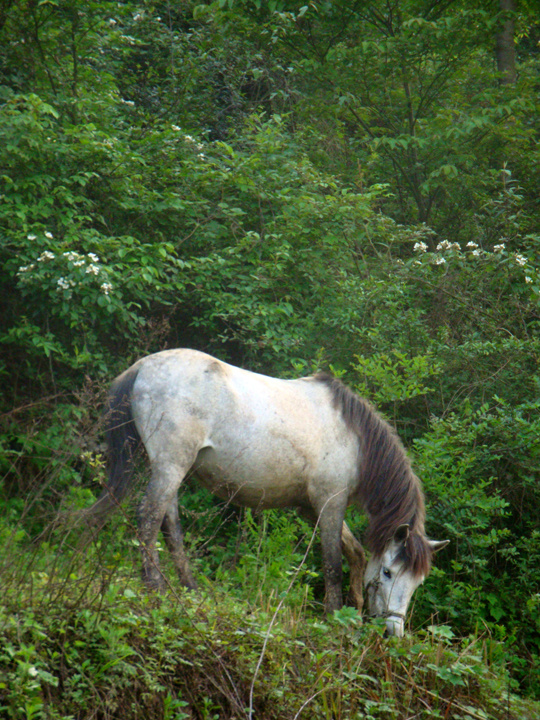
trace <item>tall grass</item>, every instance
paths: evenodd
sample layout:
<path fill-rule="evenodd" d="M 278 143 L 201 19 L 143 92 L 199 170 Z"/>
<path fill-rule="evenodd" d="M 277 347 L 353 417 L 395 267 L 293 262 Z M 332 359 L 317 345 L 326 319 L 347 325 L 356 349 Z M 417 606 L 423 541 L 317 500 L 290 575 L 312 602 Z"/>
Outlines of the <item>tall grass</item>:
<path fill-rule="evenodd" d="M 383 625 L 362 623 L 355 609 L 347 608 L 326 619 L 317 598 L 316 544 L 309 528 L 288 514 L 272 513 L 265 518 L 244 513 L 238 529 L 216 537 L 217 552 L 210 555 L 204 537 L 198 538 L 195 517 L 188 538 L 203 589 L 188 593 L 180 589 L 165 559 L 169 588 L 163 596 L 146 593 L 138 579 L 135 534 L 129 509 L 116 515 L 97 538 L 65 512 L 33 539 L 13 515 L 2 519 L 3 551 L 0 566 L 0 717 L 101 720 L 141 718 L 261 720 L 407 718 L 533 719 L 540 715 L 540 705 L 520 700 L 511 691 L 509 676 L 488 638 L 456 638 L 449 626 L 431 626 L 400 639 L 383 639 Z M 199 513 L 207 524 L 220 523 L 222 518 L 214 512 Z"/>

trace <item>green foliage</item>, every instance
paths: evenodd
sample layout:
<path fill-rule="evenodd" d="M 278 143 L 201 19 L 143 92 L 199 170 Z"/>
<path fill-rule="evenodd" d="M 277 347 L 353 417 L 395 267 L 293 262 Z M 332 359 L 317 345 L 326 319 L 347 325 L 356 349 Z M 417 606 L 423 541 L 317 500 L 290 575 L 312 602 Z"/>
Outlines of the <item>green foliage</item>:
<path fill-rule="evenodd" d="M 77 571 L 59 593 L 54 583 L 21 582 L 14 595 L 8 594 L 0 611 L 0 708 L 7 718 L 86 718 L 97 712 L 104 717 L 141 717 L 197 718 L 268 717 L 289 718 L 306 714 L 313 718 L 350 717 L 398 717 L 416 712 L 425 717 L 535 718 L 536 704 L 527 704 L 508 692 L 508 678 L 502 664 L 484 660 L 485 644 L 477 640 L 457 641 L 448 626 L 432 626 L 416 638 L 386 643 L 381 640 L 381 628 L 360 625 L 357 616 L 343 610 L 325 623 L 302 614 L 272 614 L 212 592 L 164 598 L 138 597 L 129 585 L 87 585 L 82 595 Z M 343 677 L 347 682 L 347 693 L 343 692 Z"/>
<path fill-rule="evenodd" d="M 15 626 L 2 619 L 9 677 L 0 690 L 9 717 L 56 717 L 76 716 L 95 697 L 103 717 L 112 716 L 123 692 L 149 717 L 211 717 L 223 701 L 199 656 L 185 665 L 176 659 L 199 645 L 171 605 L 167 623 L 150 601 L 137 605 L 131 585 L 107 595 L 108 580 L 132 577 L 129 519 L 122 514 L 88 552 L 89 566 L 80 574 L 54 519 L 58 508 L 87 506 L 104 480 L 99 415 L 108 381 L 142 354 L 174 346 L 194 346 L 254 369 L 286 377 L 329 368 L 378 405 L 413 451 L 428 497 L 428 531 L 451 540 L 416 599 L 414 622 L 426 626 L 434 612 L 453 629 L 429 627 L 423 640 L 388 648 L 356 628 L 355 613 L 345 608 L 331 624 L 315 624 L 294 648 L 278 631 L 257 707 L 262 718 L 270 705 L 315 717 L 397 717 L 430 712 L 432 717 L 503 716 L 501 677 L 492 708 L 475 649 L 459 639 L 474 634 L 489 664 L 505 662 L 522 691 L 537 694 L 540 647 L 538 495 L 539 179 L 536 20 L 532 3 L 521 3 L 516 20 L 518 83 L 501 86 L 491 57 L 501 19 L 497 3 L 339 2 L 246 2 L 183 3 L 25 2 L 14 0 L 0 10 L 0 281 L 2 285 L 0 443 L 0 566 L 8 585 L 26 571 L 30 580 Z M 293 626 L 320 601 L 319 564 L 307 553 L 311 531 L 287 515 L 231 517 L 197 490 L 181 498 L 188 545 L 200 575 L 216 578 L 232 600 L 219 599 L 222 620 L 207 601 L 189 617 L 205 621 L 218 657 L 220 633 L 233 660 L 246 656 L 227 701 L 231 716 L 249 705 L 249 686 L 266 631 L 244 619 L 245 585 L 251 614 L 261 605 L 269 617 L 280 602 Z M 363 642 L 391 674 L 383 680 L 375 665 L 364 672 L 358 654 Z M 412 686 L 403 680 L 414 675 L 429 682 L 422 704 L 414 707 Z M 177 678 L 179 664 L 203 689 L 195 699 Z M 66 626 L 47 612 L 61 596 L 67 602 Z M 335 680 L 339 675 L 358 693 L 348 701 Z M 287 705 L 286 695 L 296 683 L 304 698 Z M 101 598 L 103 617 L 86 593 Z M 153 659 L 146 675 L 138 655 Z M 173 632 L 179 622 L 189 642 Z M 60 648 L 48 637 L 69 638 Z M 152 636 L 146 611 L 159 631 Z"/>
<path fill-rule="evenodd" d="M 493 37 L 499 22 L 495 4 L 490 8 L 451 3 L 444 6 L 403 2 L 392 6 L 376 1 L 367 3 L 346 3 L 316 4 L 277 14 L 272 25 L 272 39 L 288 53 L 305 101 L 294 108 L 300 119 L 313 118 L 330 136 L 328 162 L 361 183 L 386 178 L 396 193 L 387 203 L 389 213 L 408 223 L 413 216 L 420 222 L 430 222 L 442 233 L 451 232 L 454 237 L 467 238 L 473 229 L 475 210 L 494 189 L 491 161 L 515 159 L 514 148 L 527 146 L 534 153 L 530 121 L 534 105 L 530 91 L 532 78 L 524 68 L 520 87 L 498 87 L 491 57 Z M 529 195 L 535 191 L 533 183 L 529 184 Z"/>
<path fill-rule="evenodd" d="M 486 405 L 474 411 L 468 402 L 457 412 L 435 422 L 432 431 L 415 442 L 416 457 L 431 501 L 430 523 L 437 535 L 453 537 L 453 546 L 437 561 L 437 569 L 426 592 L 430 604 L 435 601 L 439 613 L 463 633 L 482 630 L 507 641 L 516 671 L 527 666 L 518 658 L 526 646 L 530 667 L 538 667 L 540 652 L 539 628 L 531 612 L 540 589 L 537 570 L 540 548 L 535 509 L 539 502 L 535 460 L 540 450 L 540 429 L 536 402 L 514 407 L 500 400 L 493 408 Z"/>
<path fill-rule="evenodd" d="M 425 379 L 440 374 L 440 368 L 433 356 L 426 355 L 409 358 L 405 353 L 395 350 L 387 355 L 378 353 L 369 357 L 362 356 L 357 358 L 357 364 L 353 367 L 359 377 L 365 376 L 366 380 L 356 386 L 357 393 L 365 397 L 372 397 L 376 405 L 407 400 L 420 396 L 432 391 L 430 387 L 424 384 Z M 369 389 L 372 383 L 378 389 L 373 392 Z"/>
<path fill-rule="evenodd" d="M 241 588 L 241 595 L 250 597 L 256 606 L 261 607 L 273 606 L 277 600 L 284 601 L 291 611 L 301 612 L 304 604 L 312 601 L 313 592 L 312 581 L 319 577 L 319 572 L 307 564 L 305 555 L 313 539 L 313 529 L 299 518 L 280 511 L 270 511 L 263 514 L 258 521 L 248 508 L 245 513 L 242 525 L 242 541 L 237 549 L 237 563 L 224 573 L 222 569 L 217 576 L 218 581 L 228 582 Z"/>

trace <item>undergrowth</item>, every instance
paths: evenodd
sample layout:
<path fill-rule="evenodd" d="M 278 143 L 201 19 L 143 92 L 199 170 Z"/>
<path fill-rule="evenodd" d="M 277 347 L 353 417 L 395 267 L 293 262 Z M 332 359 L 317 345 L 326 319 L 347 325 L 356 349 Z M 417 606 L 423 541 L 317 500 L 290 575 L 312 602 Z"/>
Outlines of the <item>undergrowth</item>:
<path fill-rule="evenodd" d="M 0 525 L 0 717 L 15 720 L 245 720 L 408 720 L 415 718 L 490 720 L 533 720 L 540 716 L 540 704 L 517 697 L 517 684 L 509 672 L 507 648 L 487 634 L 458 637 L 449 625 L 425 624 L 402 639 L 383 637 L 385 623 L 362 624 L 356 610 L 346 607 L 329 619 L 323 615 L 319 549 L 311 528 L 293 513 L 273 511 L 260 515 L 209 504 L 192 487 L 181 501 L 187 548 L 202 589 L 191 593 L 180 590 L 167 552 L 160 555 L 169 590 L 162 596 L 147 593 L 137 577 L 138 546 L 130 507 L 115 514 L 97 537 L 81 521 L 77 509 L 87 507 L 92 494 L 82 484 L 71 487 L 57 513 L 48 514 L 55 497 L 42 492 L 19 508 L 6 498 Z"/>
<path fill-rule="evenodd" d="M 201 591 L 191 593 L 181 592 L 173 581 L 163 597 L 146 593 L 117 548 L 92 543 L 79 552 L 67 542 L 60 560 L 46 543 L 35 553 L 18 546 L 18 558 L 26 557 L 26 563 L 1 563 L 0 576 L 3 593 L 0 608 L 0 716 L 12 719 L 105 720 L 137 718 L 179 720 L 349 719 L 408 718 L 534 719 L 540 715 L 540 704 L 522 701 L 510 692 L 510 681 L 502 662 L 494 662 L 491 644 L 481 637 L 455 638 L 449 626 L 432 626 L 401 639 L 383 639 L 384 624 L 362 624 L 355 609 L 345 608 L 327 620 L 314 602 L 298 603 L 299 596 L 278 591 L 284 582 L 291 583 L 290 569 L 274 579 L 275 591 L 253 592 L 253 584 L 244 595 L 208 582 Z M 255 556 L 247 560 L 251 572 L 258 573 L 266 561 L 257 567 Z M 248 520 L 247 534 L 253 533 L 253 519 Z M 238 577 L 243 577 L 246 569 L 241 564 Z"/>

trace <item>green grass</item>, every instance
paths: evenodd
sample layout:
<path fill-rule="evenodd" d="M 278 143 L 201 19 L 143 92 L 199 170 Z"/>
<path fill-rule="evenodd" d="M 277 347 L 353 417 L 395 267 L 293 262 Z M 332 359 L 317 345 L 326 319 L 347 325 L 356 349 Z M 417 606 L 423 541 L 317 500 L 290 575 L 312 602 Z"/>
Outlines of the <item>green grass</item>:
<path fill-rule="evenodd" d="M 283 524 L 246 561 L 222 566 L 219 581 L 202 581 L 203 589 L 193 593 L 182 592 L 172 577 L 169 590 L 163 597 L 145 593 L 131 561 L 137 558 L 127 537 L 122 541 L 122 520 L 114 527 L 115 545 L 105 531 L 104 542 L 83 545 L 67 536 L 62 544 L 54 536 L 31 547 L 20 534 L 4 544 L 4 562 L 0 563 L 0 718 L 75 720 L 186 719 L 259 720 L 409 718 L 532 720 L 540 716 L 540 704 L 515 697 L 501 654 L 493 653 L 493 644 L 483 638 L 456 638 L 448 626 L 433 626 L 401 639 L 384 639 L 382 624 L 362 624 L 355 610 L 346 607 L 332 618 L 325 618 L 307 583 L 310 573 L 297 572 L 299 555 L 293 544 L 279 571 L 265 547 L 278 544 L 288 534 Z M 258 529 L 250 517 L 244 530 L 250 543 Z"/>

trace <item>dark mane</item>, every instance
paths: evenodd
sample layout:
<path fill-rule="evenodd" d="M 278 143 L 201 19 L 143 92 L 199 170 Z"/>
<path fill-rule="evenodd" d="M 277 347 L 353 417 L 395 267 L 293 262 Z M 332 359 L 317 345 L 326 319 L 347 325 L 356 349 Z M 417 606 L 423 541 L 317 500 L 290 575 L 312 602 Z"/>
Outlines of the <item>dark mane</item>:
<path fill-rule="evenodd" d="M 331 392 L 334 406 L 340 409 L 346 425 L 359 437 L 360 447 L 358 500 L 369 515 L 369 525 L 365 539 L 368 548 L 376 555 L 382 555 L 387 543 L 401 524 L 410 525 L 410 535 L 405 546 L 405 566 L 416 575 L 427 575 L 431 566 L 431 550 L 424 531 L 425 511 L 424 497 L 420 482 L 412 469 L 404 448 L 395 431 L 375 410 L 368 402 L 355 394 L 333 376 L 325 373 L 316 375 L 316 380 L 325 384 Z"/>

